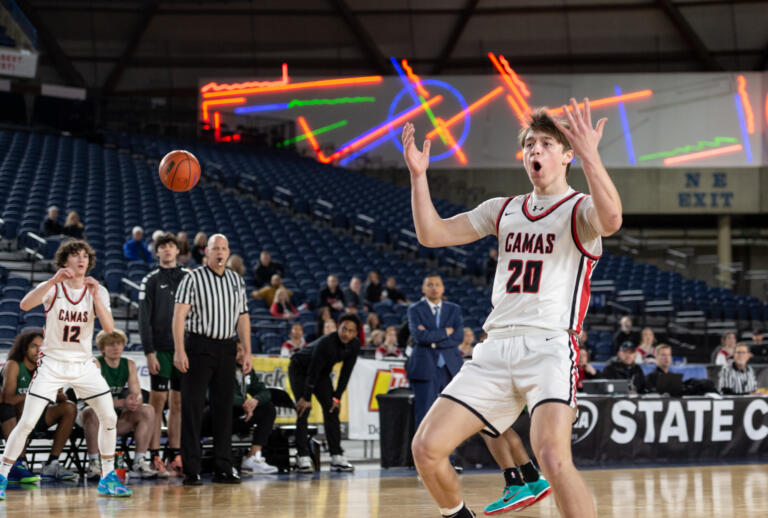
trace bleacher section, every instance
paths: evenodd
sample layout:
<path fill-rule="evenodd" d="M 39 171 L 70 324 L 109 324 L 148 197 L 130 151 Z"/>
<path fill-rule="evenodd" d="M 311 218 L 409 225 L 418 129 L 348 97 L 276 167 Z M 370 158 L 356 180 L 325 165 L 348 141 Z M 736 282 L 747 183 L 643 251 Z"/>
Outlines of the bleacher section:
<path fill-rule="evenodd" d="M 328 166 L 292 154 L 132 135 L 106 135 L 106 143 L 89 142 L 85 139 L 0 129 L 0 231 L 5 238 L 17 238 L 22 246 L 37 246 L 26 232 L 37 232 L 49 205 L 58 205 L 64 213 L 73 209 L 81 215 L 88 239 L 98 254 L 96 274 L 112 292 L 137 297 L 121 280 L 127 278 L 138 284 L 149 267 L 124 261 L 121 248 L 134 225 L 142 225 L 147 236 L 156 229 L 227 234 L 232 252 L 241 255 L 249 268 L 257 263 L 261 249 L 271 250 L 274 259 L 286 265 L 285 283 L 294 293 L 294 303 L 314 302 L 329 272 L 338 274 L 343 285 L 353 274 L 364 278 L 369 270 L 378 269 L 384 278 L 393 275 L 410 300 L 418 300 L 425 266 L 402 252 L 408 251 L 469 274 L 481 273 L 487 250 L 496 244 L 492 238 L 462 248 L 433 250 L 415 246 L 408 190 L 344 169 Z M 688 352 L 702 344 L 708 348 L 713 344 L 705 339 L 712 321 L 731 320 L 730 325 L 742 328 L 768 320 L 767 304 L 755 298 L 738 295 L 626 257 L 605 253 L 594 274 L 592 317 L 597 325 L 588 338 L 598 360 L 610 356 L 610 342 L 616 315 L 636 314 L 666 332 L 671 342 L 686 347 Z M 189 193 L 172 193 L 160 185 L 156 162 L 171 149 L 189 149 L 203 163 L 204 181 Z M 490 309 L 490 289 L 476 287 L 465 277 L 445 279 L 446 295 L 463 306 L 466 325 L 478 330 Z M 285 323 L 273 320 L 262 303 L 251 304 L 255 352 L 275 352 L 287 331 Z M 0 313 L 15 313 L 17 329 L 28 324 L 28 316 L 18 313 L 18 301 L 28 287 L 4 283 Z M 381 303 L 375 308 L 385 325 L 398 325 L 404 320 L 404 308 Z M 13 333 L 13 315 L 0 315 L 0 342 Z M 451 215 L 467 209 L 441 200 L 434 201 L 441 216 Z M 303 311 L 299 318 L 313 335 L 314 312 Z M 40 251 L 50 259 L 59 242 L 53 238 Z M 249 288 L 254 288 L 251 268 L 245 273 Z"/>

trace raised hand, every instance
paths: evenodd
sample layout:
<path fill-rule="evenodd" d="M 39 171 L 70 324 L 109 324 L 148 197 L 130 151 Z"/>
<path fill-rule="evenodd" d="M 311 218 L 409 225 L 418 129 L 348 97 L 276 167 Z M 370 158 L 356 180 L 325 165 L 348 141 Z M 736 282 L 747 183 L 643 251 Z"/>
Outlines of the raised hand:
<path fill-rule="evenodd" d="M 85 286 L 94 298 L 98 298 L 98 292 L 99 284 L 97 280 L 89 276 L 84 279 Z"/>
<path fill-rule="evenodd" d="M 572 111 L 569 111 L 566 105 L 562 106 L 565 115 L 571 128 L 565 128 L 556 118 L 554 122 L 556 126 L 568 140 L 577 156 L 583 160 L 590 157 L 592 154 L 597 153 L 599 141 L 601 140 L 604 128 L 607 118 L 601 118 L 593 129 L 592 124 L 591 112 L 588 98 L 584 98 L 584 111 L 580 109 L 575 99 L 570 99 Z"/>
<path fill-rule="evenodd" d="M 404 157 L 411 175 L 416 177 L 425 174 L 429 164 L 429 158 L 431 145 L 431 141 L 427 138 L 424 142 L 422 151 L 418 150 L 415 144 L 415 139 L 414 135 L 415 131 L 413 124 L 409 122 L 403 126 L 402 140 L 404 151 Z"/>
<path fill-rule="evenodd" d="M 58 283 L 66 279 L 71 279 L 75 277 L 75 273 L 72 269 L 68 267 L 64 267 L 59 269 L 55 274 L 53 278 L 54 283 Z"/>

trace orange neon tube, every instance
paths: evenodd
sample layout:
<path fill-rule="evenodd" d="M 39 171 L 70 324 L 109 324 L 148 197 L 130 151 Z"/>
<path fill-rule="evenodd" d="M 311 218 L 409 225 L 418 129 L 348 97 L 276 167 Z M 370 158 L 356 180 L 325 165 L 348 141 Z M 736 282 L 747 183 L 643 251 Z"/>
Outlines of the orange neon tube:
<path fill-rule="evenodd" d="M 651 97 L 653 94 L 652 90 L 648 89 L 627 94 L 623 94 L 619 96 L 615 96 L 593 100 L 589 100 L 590 108 L 605 106 L 644 98 Z M 563 107 L 547 110 L 550 115 L 563 114 Z M 579 103 L 578 105 L 579 109 L 584 109 L 584 103 Z M 568 105 L 568 110 L 573 111 L 572 106 Z"/>
<path fill-rule="evenodd" d="M 766 94 L 765 107 L 766 123 L 768 126 L 768 94 Z"/>
<path fill-rule="evenodd" d="M 210 98 L 227 96 L 232 95 L 243 95 L 304 89 L 337 86 L 345 86 L 380 83 L 383 79 L 382 76 L 364 76 L 360 77 L 312 81 L 264 87 L 248 88 L 223 92 L 208 92 L 203 94 L 203 98 Z"/>
<path fill-rule="evenodd" d="M 361 147 L 369 142 L 373 141 L 393 127 L 398 125 L 415 115 L 425 110 L 428 105 L 430 107 L 442 101 L 442 95 L 436 95 L 436 96 L 406 112 L 371 132 L 341 148 L 329 156 L 325 156 L 323 152 L 319 150 L 316 139 L 313 144 L 314 137 L 305 120 L 302 122 L 303 118 L 299 118 L 299 122 L 305 132 L 310 143 L 317 154 L 318 160 L 324 163 L 329 163 L 340 158 L 345 155 L 350 153 Z"/>
<path fill-rule="evenodd" d="M 742 75 L 737 76 L 738 90 L 744 108 L 747 130 L 748 134 L 753 134 L 755 130 L 754 115 L 746 90 L 746 78 Z"/>
<path fill-rule="evenodd" d="M 446 129 L 452 126 L 459 121 L 463 119 L 466 113 L 470 114 L 478 108 L 487 103 L 502 93 L 504 87 L 498 87 L 493 90 L 470 105 L 466 109 L 461 111 L 449 119 L 443 126 Z M 427 134 L 427 139 L 431 139 L 439 132 L 435 129 Z"/>
<path fill-rule="evenodd" d="M 673 165 L 684 162 L 703 159 L 721 155 L 733 153 L 741 151 L 744 147 L 740 144 L 728 146 L 714 149 L 667 158 L 663 160 L 664 165 Z"/>
<path fill-rule="evenodd" d="M 271 81 L 252 81 L 240 83 L 226 84 L 219 84 L 215 82 L 208 83 L 201 88 L 201 93 L 205 93 L 211 90 L 216 91 L 228 91 L 246 88 L 261 87 L 284 85 L 289 83 L 288 71 L 288 67 L 287 63 L 282 63 L 282 76 L 281 80 Z"/>
<path fill-rule="evenodd" d="M 208 106 L 212 106 L 238 104 L 246 102 L 246 97 L 237 97 L 239 98 L 228 99 L 224 99 L 209 101 L 202 101 L 202 110 L 203 120 L 207 123 L 209 120 Z"/>
<path fill-rule="evenodd" d="M 509 88 L 515 97 L 517 102 L 521 109 L 526 113 L 530 111 L 530 107 L 510 77 L 499 62 L 495 55 L 489 51 L 488 55 L 494 66 L 498 71 Z"/>
<path fill-rule="evenodd" d="M 454 149 L 457 159 L 463 164 L 467 164 L 467 159 L 460 146 L 458 146 L 453 136 L 445 126 L 445 121 L 439 118 L 434 118 L 437 125 L 437 128 L 441 134 L 445 136 L 448 142 L 450 149 Z"/>
<path fill-rule="evenodd" d="M 307 138 L 313 150 L 317 152 L 319 151 L 319 145 L 314 135 L 310 129 L 304 117 L 300 115 L 297 120 Z"/>
<path fill-rule="evenodd" d="M 218 112 L 214 112 L 214 135 L 217 141 L 220 137 L 220 113 Z"/>
<path fill-rule="evenodd" d="M 530 97 L 530 92 L 525 84 L 514 71 L 509 64 L 509 63 L 503 55 L 499 55 L 499 60 L 504 67 L 508 75 L 513 81 L 520 90 L 525 97 Z"/>
<path fill-rule="evenodd" d="M 430 95 L 423 86 L 420 79 L 418 75 L 415 74 L 405 58 L 402 61 L 403 70 L 404 69 L 409 80 L 414 83 L 416 89 L 419 94 L 420 95 L 425 98 L 429 98 Z"/>
<path fill-rule="evenodd" d="M 525 115 L 514 99 L 510 94 L 506 94 L 506 98 L 508 102 L 520 121 L 522 125 L 526 125 L 526 119 Z"/>

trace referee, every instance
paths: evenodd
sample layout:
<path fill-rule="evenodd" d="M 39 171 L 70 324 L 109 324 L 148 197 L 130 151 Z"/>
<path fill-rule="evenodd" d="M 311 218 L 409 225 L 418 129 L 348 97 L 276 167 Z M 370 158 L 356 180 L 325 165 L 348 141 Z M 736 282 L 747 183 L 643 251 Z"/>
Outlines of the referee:
<path fill-rule="evenodd" d="M 184 277 L 177 290 L 173 321 L 173 336 L 175 348 L 174 365 L 183 373 L 181 386 L 182 404 L 181 445 L 185 485 L 200 485 L 201 455 L 200 439 L 204 404 L 208 391 L 212 415 L 214 447 L 214 482 L 233 484 L 240 484 L 240 479 L 233 467 L 231 449 L 233 385 L 232 374 L 236 367 L 236 334 L 245 349 L 241 371 L 245 374 L 250 372 L 252 365 L 250 335 L 250 325 L 244 279 L 225 266 L 230 253 L 227 238 L 221 234 L 215 234 L 209 238 L 205 252 L 208 266 L 200 266 Z"/>

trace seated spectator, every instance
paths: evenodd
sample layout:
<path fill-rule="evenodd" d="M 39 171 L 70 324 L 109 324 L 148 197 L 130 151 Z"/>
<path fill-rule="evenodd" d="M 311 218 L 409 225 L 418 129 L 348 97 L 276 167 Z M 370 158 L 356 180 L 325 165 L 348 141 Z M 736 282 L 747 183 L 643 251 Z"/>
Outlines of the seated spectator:
<path fill-rule="evenodd" d="M 227 259 L 226 266 L 227 268 L 237 273 L 241 276 L 244 276 L 245 272 L 245 268 L 243 260 L 241 256 L 237 254 L 233 254 Z"/>
<path fill-rule="evenodd" d="M 636 361 L 638 364 L 647 363 L 653 364 L 657 361 L 654 356 L 656 341 L 655 335 L 653 331 L 649 326 L 642 329 L 640 342 L 637 347 Z"/>
<path fill-rule="evenodd" d="M 328 334 L 336 332 L 338 327 L 335 320 L 331 319 L 327 319 L 323 322 L 322 331 L 322 336 L 328 335 Z"/>
<path fill-rule="evenodd" d="M 486 285 L 491 285 L 494 279 L 498 261 L 498 248 L 490 248 L 489 252 L 485 267 L 485 275 Z"/>
<path fill-rule="evenodd" d="M 157 252 L 156 245 L 157 241 L 165 235 L 165 231 L 158 229 L 152 233 L 150 242 L 148 248 L 154 259 L 157 259 Z"/>
<path fill-rule="evenodd" d="M 630 341 L 626 341 L 619 346 L 618 357 L 607 364 L 601 373 L 601 377 L 607 379 L 625 379 L 630 381 L 630 392 L 641 394 L 646 392 L 646 383 L 642 368 L 635 363 L 636 349 L 634 343 Z"/>
<path fill-rule="evenodd" d="M 760 394 L 757 390 L 758 386 L 754 370 L 748 363 L 752 356 L 749 347 L 743 343 L 739 343 L 734 348 L 732 363 L 723 365 L 719 374 L 717 388 L 720 393 L 732 395 L 747 395 L 751 394 L 756 395 Z"/>
<path fill-rule="evenodd" d="M 346 294 L 347 306 L 348 309 L 353 308 L 358 311 L 365 309 L 362 292 L 362 283 L 360 278 L 354 275 L 350 280 L 348 289 Z"/>
<path fill-rule="evenodd" d="M 721 344 L 714 351 L 712 357 L 712 362 L 716 365 L 725 365 L 732 361 L 734 353 L 734 349 L 737 341 L 735 332 L 725 332 L 721 338 Z"/>
<path fill-rule="evenodd" d="M 177 259 L 178 264 L 182 265 L 186 265 L 190 261 L 191 257 L 191 248 L 188 237 L 187 233 L 181 230 L 176 236 L 177 241 L 179 245 L 179 255 Z"/>
<path fill-rule="evenodd" d="M 29 386 L 36 372 L 40 349 L 43 342 L 43 333 L 41 329 L 30 329 L 17 335 L 13 344 L 7 355 L 7 359 L 2 372 L 3 386 L 2 394 L 3 398 L 2 427 L 6 438 L 14 428 L 23 410 Z M 73 429 L 77 412 L 77 408 L 60 389 L 56 397 L 56 402 L 49 404 L 33 431 L 47 431 L 51 426 L 57 425 L 49 457 L 41 473 L 43 479 L 52 480 L 75 480 L 77 475 L 60 464 L 58 460 Z M 8 476 L 8 482 L 21 483 L 35 483 L 39 479 L 25 467 L 23 452 L 12 468 Z"/>
<path fill-rule="evenodd" d="M 276 292 L 274 301 L 270 308 L 270 314 L 275 317 L 282 318 L 290 320 L 298 316 L 299 313 L 291 302 L 288 290 L 284 288 L 279 288 Z"/>
<path fill-rule="evenodd" d="M 143 261 L 150 264 L 153 261 L 152 256 L 146 244 L 143 240 L 143 229 L 139 225 L 132 228 L 132 238 L 127 241 L 123 246 L 124 257 L 130 261 Z"/>
<path fill-rule="evenodd" d="M 387 278 L 385 288 L 382 292 L 382 298 L 386 298 L 395 304 L 408 304 L 409 302 L 404 293 L 397 288 L 396 279 L 391 276 Z"/>
<path fill-rule="evenodd" d="M 371 336 L 372 332 L 378 329 L 381 329 L 381 325 L 380 320 L 378 316 L 375 312 L 370 312 L 366 318 L 366 322 L 364 326 L 364 330 L 365 336 Z"/>
<path fill-rule="evenodd" d="M 270 309 L 273 303 L 274 303 L 276 294 L 278 289 L 284 289 L 288 292 L 289 298 L 292 296 L 292 292 L 285 287 L 279 274 L 274 274 L 271 279 L 269 286 L 265 286 L 258 290 L 254 290 L 251 294 L 252 297 L 256 299 L 262 299 L 266 304 Z"/>
<path fill-rule="evenodd" d="M 377 349 L 383 345 L 385 338 L 385 332 L 380 329 L 374 330 L 369 336 L 367 344 L 366 342 L 366 347 L 373 349 Z"/>
<path fill-rule="evenodd" d="M 206 258 L 205 252 L 207 245 L 208 238 L 205 232 L 198 232 L 195 236 L 192 247 L 191 252 L 192 257 L 198 265 L 203 265 L 203 258 Z"/>
<path fill-rule="evenodd" d="M 577 390 L 581 390 L 583 387 L 582 381 L 584 380 L 594 379 L 598 377 L 598 372 L 589 362 L 590 356 L 589 349 L 580 349 L 579 354 L 577 367 L 578 371 Z"/>
<path fill-rule="evenodd" d="M 475 343 L 475 335 L 473 330 L 469 327 L 465 327 L 463 331 L 463 339 L 462 343 L 458 347 L 462 354 L 462 359 L 471 359 Z"/>
<path fill-rule="evenodd" d="M 768 363 L 768 344 L 764 340 L 764 331 L 759 328 L 752 330 L 751 343 L 751 350 L 755 358 L 755 362 L 760 363 Z"/>
<path fill-rule="evenodd" d="M 322 336 L 322 332 L 324 324 L 326 320 L 333 320 L 332 310 L 327 306 L 319 308 L 317 317 L 316 322 L 316 328 L 318 336 Z"/>
<path fill-rule="evenodd" d="M 122 436 L 134 431 L 135 447 L 135 455 L 131 476 L 138 478 L 157 478 L 157 473 L 152 467 L 149 446 L 152 437 L 155 414 L 153 407 L 143 402 L 136 365 L 134 361 L 122 356 L 128 338 L 123 331 L 116 329 L 111 333 L 101 330 L 95 340 L 101 355 L 95 359 L 110 389 L 118 417 L 116 433 Z M 81 414 L 81 422 L 84 429 L 89 460 L 87 474 L 87 478 L 92 479 L 99 478 L 100 472 L 98 445 L 98 437 L 99 419 L 92 407 L 86 407 Z"/>
<path fill-rule="evenodd" d="M 232 433 L 251 435 L 251 445 L 247 456 L 243 457 L 241 467 L 242 471 L 260 474 L 270 474 L 278 472 L 278 468 L 267 463 L 262 454 L 262 449 L 266 444 L 271 433 L 276 416 L 276 410 L 271 400 L 271 392 L 259 378 L 255 372 L 251 371 L 247 374 L 242 374 L 242 365 L 245 352 L 242 344 L 237 342 L 236 368 L 233 376 L 234 390 L 232 417 Z M 212 418 L 209 406 L 203 413 L 203 436 L 210 436 L 212 432 Z"/>
<path fill-rule="evenodd" d="M 57 206 L 49 206 L 46 219 L 42 223 L 40 232 L 42 237 L 54 236 L 63 234 L 64 227 L 58 222 L 59 210 Z"/>
<path fill-rule="evenodd" d="M 372 305 L 381 301 L 381 299 L 383 288 L 380 282 L 379 273 L 376 271 L 370 271 L 368 275 L 366 283 L 365 298 L 368 304 Z"/>
<path fill-rule="evenodd" d="M 394 326 L 390 326 L 385 330 L 383 343 L 377 347 L 375 354 L 375 359 L 379 360 L 384 359 L 389 359 L 404 358 L 402 351 L 398 348 L 397 339 L 397 330 Z"/>
<path fill-rule="evenodd" d="M 666 344 L 660 344 L 655 349 L 656 369 L 648 374 L 646 377 L 646 385 L 648 392 L 656 392 L 658 377 L 660 373 L 669 373 L 669 369 L 672 364 L 672 360 L 671 347 Z"/>
<path fill-rule="evenodd" d="M 290 357 L 298 350 L 306 346 L 307 343 L 304 337 L 304 329 L 302 324 L 298 322 L 294 322 L 291 327 L 288 340 L 282 343 L 280 357 Z"/>
<path fill-rule="evenodd" d="M 612 353 L 616 355 L 620 346 L 627 341 L 637 344 L 639 340 L 636 332 L 632 331 L 632 319 L 628 316 L 623 316 L 620 320 L 620 327 L 613 336 L 613 346 Z"/>
<path fill-rule="evenodd" d="M 62 233 L 66 235 L 75 239 L 84 239 L 84 227 L 80 220 L 78 213 L 75 211 L 70 211 L 67 216 L 63 229 Z"/>
<path fill-rule="evenodd" d="M 268 285 L 272 277 L 276 274 L 279 274 L 282 278 L 285 274 L 285 270 L 282 264 L 275 262 L 271 260 L 271 254 L 265 250 L 261 252 L 259 261 L 254 270 L 255 283 L 258 288 Z"/>
<path fill-rule="evenodd" d="M 337 275 L 331 274 L 327 276 L 326 287 L 322 289 L 319 294 L 318 307 L 328 306 L 334 311 L 338 312 L 343 310 L 345 306 L 345 297 L 343 292 L 339 286 L 339 281 Z"/>

